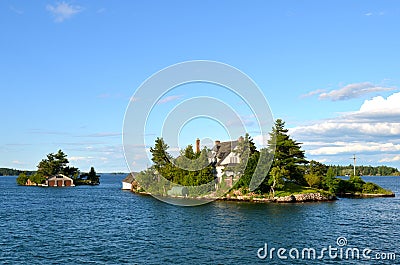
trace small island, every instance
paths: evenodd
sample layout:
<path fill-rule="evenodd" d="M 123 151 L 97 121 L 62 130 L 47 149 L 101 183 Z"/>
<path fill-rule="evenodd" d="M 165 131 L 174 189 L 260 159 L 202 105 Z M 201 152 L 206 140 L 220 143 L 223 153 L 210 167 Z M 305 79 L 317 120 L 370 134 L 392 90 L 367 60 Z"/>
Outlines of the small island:
<path fill-rule="evenodd" d="M 100 185 L 100 175 L 97 175 L 93 166 L 88 173 L 81 173 L 79 169 L 74 167 L 70 167 L 67 155 L 62 150 L 58 150 L 58 152 L 48 154 L 45 159 L 42 159 L 37 166 L 37 172 L 24 172 L 20 173 L 16 180 L 18 185 L 49 187 L 72 187 L 78 185 Z"/>
<path fill-rule="evenodd" d="M 351 175 L 349 179 L 339 178 L 337 173 L 340 167 L 328 166 L 314 160 L 308 161 L 299 143 L 290 137 L 283 121 L 279 118 L 271 130 L 267 148 L 257 150 L 253 140 L 248 134 L 234 141 L 215 141 L 215 145 L 211 150 L 206 148 L 200 149 L 200 140 L 196 139 L 196 147 L 194 151 L 192 145 L 188 145 L 177 158 L 173 158 L 167 151 L 169 147 L 162 138 L 156 138 L 154 147 L 149 148 L 152 155 L 153 165 L 145 170 L 137 173 L 131 173 L 123 181 L 123 189 L 128 189 L 136 193 L 149 195 L 200 199 L 263 202 L 276 202 L 280 203 L 293 202 L 333 201 L 340 197 L 395 197 L 394 193 L 370 182 L 363 181 L 360 176 Z M 258 177 L 261 181 L 255 189 L 251 189 L 251 181 L 254 176 Z"/>

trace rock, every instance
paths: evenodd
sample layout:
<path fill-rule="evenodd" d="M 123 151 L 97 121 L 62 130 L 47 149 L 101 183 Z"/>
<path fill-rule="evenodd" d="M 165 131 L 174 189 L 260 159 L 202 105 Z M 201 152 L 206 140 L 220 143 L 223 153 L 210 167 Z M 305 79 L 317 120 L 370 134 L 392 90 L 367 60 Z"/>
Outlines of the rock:
<path fill-rule="evenodd" d="M 280 197 L 276 197 L 274 198 L 276 202 L 281 203 L 286 203 L 295 202 L 296 200 L 295 196 L 294 195 L 290 195 L 288 196 Z"/>
<path fill-rule="evenodd" d="M 306 194 L 301 194 L 295 195 L 296 201 L 298 202 L 302 202 L 319 201 L 327 201 L 334 200 L 334 198 L 333 196 L 329 196 L 323 195 L 320 193 L 310 193 Z"/>
<path fill-rule="evenodd" d="M 276 197 L 274 198 L 275 202 L 282 203 L 301 202 L 305 202 L 324 201 L 331 201 L 336 199 L 336 197 L 331 195 L 327 196 L 320 193 L 309 193 L 305 194 L 299 194 L 281 197 Z"/>

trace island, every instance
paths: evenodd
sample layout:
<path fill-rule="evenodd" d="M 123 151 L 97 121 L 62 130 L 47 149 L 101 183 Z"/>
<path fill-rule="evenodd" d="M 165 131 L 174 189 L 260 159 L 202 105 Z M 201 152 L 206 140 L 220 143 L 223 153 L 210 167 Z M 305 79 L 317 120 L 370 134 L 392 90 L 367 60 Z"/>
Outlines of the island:
<path fill-rule="evenodd" d="M 66 154 L 61 149 L 56 153 L 51 153 L 46 156 L 46 158 L 42 159 L 37 166 L 37 171 L 28 173 L 24 172 L 20 173 L 16 180 L 18 185 L 49 187 L 73 187 L 77 185 L 100 185 L 100 175 L 97 175 L 93 166 L 88 173 L 81 173 L 79 169 L 74 167 L 69 166 L 69 161 Z"/>
<path fill-rule="evenodd" d="M 270 134 L 267 147 L 257 150 L 255 143 L 249 134 L 232 141 L 216 141 L 212 149 L 200 148 L 200 140 L 196 139 L 195 150 L 189 145 L 175 158 L 168 153 L 168 146 L 160 136 L 155 140 L 155 144 L 150 150 L 152 157 L 153 165 L 143 171 L 129 174 L 123 181 L 123 189 L 130 190 L 136 193 L 149 195 L 202 199 L 284 203 L 291 202 L 333 201 L 340 197 L 395 197 L 394 193 L 381 187 L 374 183 L 366 182 L 359 176 L 352 174 L 349 179 L 339 178 L 337 173 L 340 167 L 331 166 L 312 160 L 308 162 L 300 143 L 293 139 L 288 133 L 283 120 L 277 118 Z M 253 178 L 259 179 L 259 185 L 253 188 L 251 182 Z"/>

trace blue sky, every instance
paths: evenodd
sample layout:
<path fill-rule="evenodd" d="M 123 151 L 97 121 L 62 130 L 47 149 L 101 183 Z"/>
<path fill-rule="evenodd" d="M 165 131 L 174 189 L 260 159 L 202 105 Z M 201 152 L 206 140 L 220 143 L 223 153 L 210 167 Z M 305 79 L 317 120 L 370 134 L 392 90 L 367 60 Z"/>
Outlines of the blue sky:
<path fill-rule="evenodd" d="M 361 164 L 385 164 L 400 167 L 400 115 L 398 90 L 400 82 L 400 36 L 397 31 L 400 20 L 400 3 L 396 1 L 143 1 L 4 1 L 0 1 L 0 27 L 1 31 L 0 54 L 0 74 L 2 128 L 0 138 L 0 166 L 32 170 L 46 154 L 61 149 L 67 153 L 72 164 L 84 171 L 93 166 L 100 172 L 128 171 L 122 149 L 122 125 L 126 108 L 134 92 L 150 75 L 170 65 L 189 60 L 210 60 L 222 62 L 240 69 L 256 82 L 266 97 L 275 118 L 284 118 L 294 138 L 303 143 L 308 158 L 335 164 L 349 164 L 351 155 L 356 152 Z M 165 96 L 162 103 L 167 109 L 196 95 L 181 88 Z M 187 127 L 186 135 L 196 135 L 196 126 Z M 136 166 L 139 171 L 145 165 L 143 161 Z M 219 93 L 214 94 L 209 89 L 209 96 L 218 97 Z M 187 144 L 189 140 L 185 138 L 182 144 Z"/>

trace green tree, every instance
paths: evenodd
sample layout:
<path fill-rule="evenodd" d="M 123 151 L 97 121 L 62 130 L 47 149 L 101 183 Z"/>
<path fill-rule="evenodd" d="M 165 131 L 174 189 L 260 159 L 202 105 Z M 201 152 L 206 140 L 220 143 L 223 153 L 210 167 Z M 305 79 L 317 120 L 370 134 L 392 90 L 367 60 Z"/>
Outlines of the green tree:
<path fill-rule="evenodd" d="M 155 141 L 155 146 L 150 148 L 150 152 L 152 153 L 152 160 L 154 163 L 154 167 L 161 173 L 162 167 L 163 169 L 166 165 L 170 164 L 171 158 L 172 157 L 168 154 L 167 149 L 170 147 L 164 142 L 163 138 L 158 137 Z"/>
<path fill-rule="evenodd" d="M 311 174 L 313 174 L 318 176 L 322 176 L 326 175 L 328 169 L 327 166 L 317 161 L 313 160 L 312 159 L 306 167 L 306 173 Z"/>
<path fill-rule="evenodd" d="M 97 175 L 95 170 L 94 167 L 91 167 L 89 174 L 88 172 L 87 181 L 88 179 L 91 183 L 92 184 L 99 184 L 100 182 L 100 175 Z"/>
<path fill-rule="evenodd" d="M 318 175 L 311 173 L 307 174 L 305 174 L 304 177 L 310 188 L 311 187 L 318 187 L 320 185 L 321 181 L 321 177 Z"/>
<path fill-rule="evenodd" d="M 249 188 L 250 183 L 257 166 L 259 160 L 260 154 L 259 152 L 254 152 L 249 158 L 246 165 L 243 173 L 240 178 L 237 182 L 234 187 L 235 189 L 240 188 Z"/>
<path fill-rule="evenodd" d="M 183 155 L 187 158 L 192 160 L 196 158 L 196 154 L 194 152 L 193 147 L 191 144 L 187 146 L 184 150 Z"/>
<path fill-rule="evenodd" d="M 270 176 L 269 180 L 268 180 L 271 192 L 273 197 L 275 197 L 275 190 L 278 189 L 283 188 L 285 182 L 284 181 L 285 177 L 287 178 L 289 171 L 284 168 L 285 167 L 275 166 L 270 171 L 269 177 Z"/>
<path fill-rule="evenodd" d="M 38 169 L 36 173 L 29 177 L 30 180 L 35 183 L 40 184 L 47 178 L 59 174 L 63 174 L 70 177 L 75 177 L 79 174 L 79 170 L 77 168 L 68 166 L 69 162 L 66 154 L 62 150 L 58 150 L 57 154 L 52 153 L 48 154 L 45 159 L 42 159 L 39 163 L 37 167 Z"/>
<path fill-rule="evenodd" d="M 209 151 L 205 146 L 200 153 L 194 153 L 192 145 L 187 146 L 181 153 L 179 157 L 173 160 L 170 154 L 167 153 L 168 145 L 164 142 L 162 138 L 157 138 L 155 141 L 155 146 L 150 148 L 150 152 L 152 153 L 152 160 L 155 164 L 152 166 L 154 175 L 158 175 L 156 186 L 160 183 L 163 178 L 176 184 L 188 186 L 197 186 L 213 182 L 214 180 L 213 168 L 208 161 L 208 155 Z M 163 192 L 164 195 L 165 185 L 161 189 L 157 188 L 158 192 Z M 145 178 L 153 175 L 148 173 L 141 175 Z"/>
<path fill-rule="evenodd" d="M 234 188 L 249 188 L 250 183 L 256 169 L 260 156 L 260 154 L 255 145 L 253 140 L 247 132 L 244 137 L 240 137 L 236 149 L 232 151 L 240 157 L 240 163 L 233 167 L 229 167 L 225 170 L 233 171 L 235 175 L 239 175 L 240 177 L 239 181 L 235 184 Z M 265 178 L 265 171 L 264 176 Z"/>
<path fill-rule="evenodd" d="M 338 192 L 339 186 L 339 181 L 336 177 L 336 175 L 333 167 L 329 167 L 326 174 L 323 178 L 322 183 L 324 188 L 328 190 L 330 192 L 335 194 Z"/>
<path fill-rule="evenodd" d="M 307 164 L 308 162 L 305 158 L 305 154 L 303 150 L 301 150 L 301 144 L 290 138 L 288 131 L 285 127 L 285 123 L 281 119 L 277 119 L 270 135 L 270 139 L 268 140 L 269 150 L 272 154 L 275 149 L 273 165 L 272 163 L 272 168 L 284 168 L 288 171 L 285 177 L 288 180 L 296 182 L 299 184 L 304 184 L 304 169 L 303 165 Z"/>
<path fill-rule="evenodd" d="M 28 180 L 28 177 L 24 171 L 23 173 L 19 174 L 19 175 L 16 180 L 18 185 L 25 185 Z"/>
<path fill-rule="evenodd" d="M 357 176 L 352 176 L 349 178 L 349 182 L 353 185 L 355 193 L 356 192 L 362 192 L 363 188 L 364 183 L 365 185 L 365 181 L 363 181 L 361 177 Z"/>

